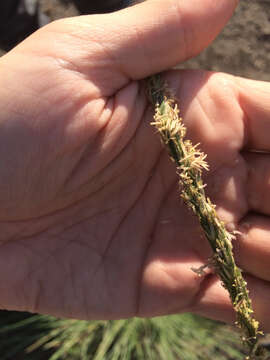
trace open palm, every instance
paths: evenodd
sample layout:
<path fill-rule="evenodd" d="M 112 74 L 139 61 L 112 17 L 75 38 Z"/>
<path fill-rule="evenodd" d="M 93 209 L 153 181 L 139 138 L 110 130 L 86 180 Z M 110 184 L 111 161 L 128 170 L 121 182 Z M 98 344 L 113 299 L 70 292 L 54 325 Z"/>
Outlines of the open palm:
<path fill-rule="evenodd" d="M 2 109 L 0 119 L 0 195 L 1 201 L 0 302 L 2 308 L 31 311 L 87 319 L 107 319 L 134 316 L 150 316 L 187 311 L 194 311 L 219 319 L 234 319 L 227 294 L 212 273 L 200 278 L 190 269 L 204 264 L 211 253 L 195 219 L 180 201 L 175 169 L 150 123 L 153 116 L 142 79 L 152 73 L 163 70 L 198 52 L 210 42 L 231 15 L 234 4 L 226 1 L 213 5 L 212 1 L 194 2 L 175 2 L 151 1 L 112 15 L 93 16 L 62 20 L 42 29 L 1 59 L 1 89 Z M 181 102 L 182 111 L 189 130 L 189 137 L 195 142 L 201 142 L 203 150 L 208 153 L 211 170 L 206 177 L 209 194 L 217 205 L 219 214 L 232 230 L 241 228 L 236 252 L 239 263 L 250 275 L 251 290 L 265 294 L 254 300 L 259 316 L 265 313 L 264 300 L 269 293 L 267 281 L 270 277 L 266 264 L 269 251 L 265 239 L 269 227 L 267 217 L 248 215 L 252 210 L 267 216 L 267 187 L 266 174 L 268 157 L 264 154 L 242 154 L 244 149 L 268 150 L 269 146 L 265 134 L 267 111 L 264 105 L 270 92 L 270 86 L 220 74 L 173 71 L 164 75 Z M 262 242 L 254 244 L 254 237 Z M 253 190 L 259 186 L 258 193 Z"/>

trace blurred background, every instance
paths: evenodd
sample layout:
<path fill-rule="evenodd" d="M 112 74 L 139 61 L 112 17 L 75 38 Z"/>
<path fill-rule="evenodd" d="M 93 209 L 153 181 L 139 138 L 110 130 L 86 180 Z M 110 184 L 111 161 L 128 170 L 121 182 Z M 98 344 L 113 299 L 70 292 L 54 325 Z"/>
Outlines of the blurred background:
<path fill-rule="evenodd" d="M 0 360 L 164 360 L 242 360 L 245 352 L 242 346 L 240 338 L 235 329 L 226 325 L 189 314 L 171 316 L 152 319 L 134 319 L 114 321 L 94 321 L 90 322 L 55 318 L 48 316 L 14 312 L 0 311 Z M 240 3 L 236 12 L 228 25 L 210 47 L 197 57 L 179 66 L 182 68 L 203 68 L 209 70 L 221 71 L 260 80 L 270 81 L 270 0 L 245 0 Z M 90 13 L 104 13 L 118 10 L 122 7 L 134 4 L 137 0 L 0 0 L 0 57 L 37 29 L 56 19 Z M 267 348 L 270 343 L 266 337 L 264 343 Z"/>

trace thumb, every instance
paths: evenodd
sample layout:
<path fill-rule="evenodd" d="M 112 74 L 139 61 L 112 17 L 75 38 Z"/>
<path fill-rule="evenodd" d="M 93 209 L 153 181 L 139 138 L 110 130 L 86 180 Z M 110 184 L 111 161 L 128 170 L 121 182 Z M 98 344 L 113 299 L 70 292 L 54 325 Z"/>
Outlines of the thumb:
<path fill-rule="evenodd" d="M 98 25 L 94 33 L 100 43 L 106 50 L 115 67 L 129 78 L 134 79 L 140 79 L 150 75 L 167 69 L 197 54 L 214 40 L 231 16 L 237 4 L 237 0 L 149 0 L 142 3 L 115 13 L 96 18 Z M 90 17 L 85 17 L 84 21 L 89 22 L 94 20 Z"/>
<path fill-rule="evenodd" d="M 216 36 L 230 18 L 239 0 L 147 0 L 147 1 L 111 14 L 81 16 L 73 18 L 63 19 L 49 25 L 32 37 L 31 41 L 23 44 L 24 50 L 27 45 L 31 52 L 34 48 L 35 53 L 47 54 L 66 60 L 67 64 L 74 65 L 74 70 L 81 72 L 93 81 L 98 87 L 106 89 L 111 88 L 118 89 L 125 85 L 129 80 L 138 80 L 170 68 L 202 51 Z M 46 34 L 46 41 L 38 38 L 42 33 Z"/>

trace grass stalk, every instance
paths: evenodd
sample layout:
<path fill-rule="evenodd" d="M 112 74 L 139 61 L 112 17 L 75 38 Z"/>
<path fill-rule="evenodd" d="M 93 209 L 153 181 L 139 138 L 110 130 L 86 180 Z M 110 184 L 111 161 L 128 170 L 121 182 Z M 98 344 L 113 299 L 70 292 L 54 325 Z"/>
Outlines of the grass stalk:
<path fill-rule="evenodd" d="M 259 339 L 263 334 L 259 329 L 259 322 L 254 318 L 253 313 L 252 305 L 247 287 L 247 284 L 242 275 L 241 269 L 237 267 L 234 259 L 232 247 L 232 240 L 235 236 L 226 230 L 225 224 L 219 219 L 215 210 L 215 206 L 207 196 L 205 192 L 205 185 L 202 179 L 202 174 L 203 170 L 208 170 L 208 163 L 205 161 L 206 155 L 199 150 L 198 145 L 194 146 L 190 140 L 186 139 L 186 128 L 179 114 L 179 110 L 175 100 L 159 74 L 148 78 L 148 87 L 150 98 L 155 107 L 154 125 L 160 134 L 162 141 L 168 149 L 169 154 L 173 161 L 175 162 L 181 188 L 181 196 L 186 204 L 197 216 L 202 229 L 213 251 L 213 254 L 210 266 L 214 268 L 215 272 L 219 277 L 224 287 L 228 290 L 236 316 L 236 325 L 241 329 L 243 342 L 247 345 L 249 353 L 246 359 L 265 359 L 266 355 L 265 351 L 259 344 Z"/>

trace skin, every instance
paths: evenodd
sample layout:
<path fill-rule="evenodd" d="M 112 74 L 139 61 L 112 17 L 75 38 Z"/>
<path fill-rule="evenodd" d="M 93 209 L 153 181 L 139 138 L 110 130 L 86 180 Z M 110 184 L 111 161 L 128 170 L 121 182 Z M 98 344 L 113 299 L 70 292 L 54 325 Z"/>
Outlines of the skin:
<path fill-rule="evenodd" d="M 227 294 L 210 270 L 200 278 L 190 268 L 202 266 L 212 254 L 195 218 L 181 202 L 174 167 L 150 123 L 153 113 L 146 94 L 143 78 L 168 68 L 198 53 L 212 41 L 233 13 L 237 1 L 189 0 L 150 0 L 132 8 L 108 15 L 88 16 L 57 21 L 38 31 L 0 60 L 0 203 L 0 305 L 2 309 L 22 310 L 83 319 L 115 319 L 134 316 L 151 316 L 190 311 L 231 322 L 235 318 Z M 208 194 L 217 205 L 217 211 L 230 229 L 239 231 L 234 245 L 237 262 L 245 271 L 257 316 L 265 330 L 269 329 L 270 270 L 268 265 L 270 253 L 269 187 L 270 165 L 269 154 L 250 150 L 270 151 L 269 133 L 270 127 L 269 84 L 226 75 L 201 71 L 169 71 L 164 76 L 180 101 L 182 114 L 188 128 L 188 136 L 207 153 L 210 170 L 205 176 Z"/>

